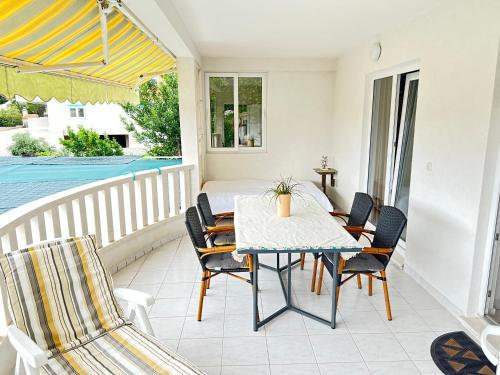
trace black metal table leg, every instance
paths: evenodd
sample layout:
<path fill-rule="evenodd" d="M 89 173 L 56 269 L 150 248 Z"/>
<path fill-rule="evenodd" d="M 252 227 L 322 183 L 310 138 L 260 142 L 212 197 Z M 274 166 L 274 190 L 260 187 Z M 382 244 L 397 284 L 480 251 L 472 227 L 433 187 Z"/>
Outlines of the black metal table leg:
<path fill-rule="evenodd" d="M 252 286 L 253 296 L 253 330 L 256 332 L 258 329 L 258 274 L 258 258 L 257 254 L 252 255 L 253 262 L 252 260 L 253 266 L 253 282 Z"/>
<path fill-rule="evenodd" d="M 291 253 L 288 254 L 287 274 L 287 295 L 286 299 L 287 307 L 290 307 L 291 305 L 291 297 L 292 281 L 291 276 L 292 266 L 291 257 Z"/>
<path fill-rule="evenodd" d="M 332 329 L 335 329 L 336 325 L 337 302 L 337 292 L 338 280 L 337 276 L 339 260 L 339 254 L 340 253 L 336 252 L 333 255 L 333 263 L 332 261 L 333 269 L 333 280 L 332 301 L 332 305 L 331 320 L 330 325 Z"/>

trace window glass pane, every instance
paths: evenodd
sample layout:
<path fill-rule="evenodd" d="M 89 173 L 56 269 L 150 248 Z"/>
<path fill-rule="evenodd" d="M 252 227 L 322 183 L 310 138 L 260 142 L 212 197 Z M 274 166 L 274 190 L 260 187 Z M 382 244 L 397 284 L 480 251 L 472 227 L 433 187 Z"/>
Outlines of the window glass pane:
<path fill-rule="evenodd" d="M 210 112 L 211 144 L 212 148 L 221 148 L 234 147 L 234 77 L 209 77 Z"/>
<path fill-rule="evenodd" d="M 412 80 L 409 84 L 407 104 L 406 109 L 400 160 L 398 174 L 395 198 L 395 206 L 408 216 L 408 205 L 410 188 L 413 145 L 414 132 L 415 126 L 415 118 L 417 102 L 418 86 L 418 80 Z M 406 228 L 405 228 L 401 237 L 404 240 L 406 240 Z"/>
<path fill-rule="evenodd" d="M 78 117 L 84 117 L 84 109 L 82 108 L 78 108 Z"/>
<path fill-rule="evenodd" d="M 387 162 L 388 140 L 390 125 L 390 114 L 392 86 L 392 76 L 380 79 L 374 81 L 371 128 L 368 176 L 368 180 L 367 193 L 373 197 L 374 205 L 369 219 L 373 224 L 377 224 L 380 208 L 384 205 Z"/>
<path fill-rule="evenodd" d="M 239 119 L 238 128 L 238 138 L 240 147 L 262 147 L 262 77 L 239 77 L 238 82 Z"/>
<path fill-rule="evenodd" d="M 70 117 L 76 117 L 76 108 L 70 108 Z"/>

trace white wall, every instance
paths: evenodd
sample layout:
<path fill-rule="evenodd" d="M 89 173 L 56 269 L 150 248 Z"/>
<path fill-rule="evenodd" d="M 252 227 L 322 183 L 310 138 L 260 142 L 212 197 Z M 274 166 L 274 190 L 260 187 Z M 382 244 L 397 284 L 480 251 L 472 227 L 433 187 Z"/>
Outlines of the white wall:
<path fill-rule="evenodd" d="M 291 175 L 298 179 L 309 179 L 317 181 L 319 177 L 311 169 L 318 166 L 323 153 L 331 156 L 331 148 L 333 112 L 333 92 L 335 77 L 333 60 L 316 60 L 226 59 L 204 58 L 202 69 L 206 72 L 258 72 L 267 74 L 267 143 L 265 152 L 241 153 L 206 153 L 206 180 L 228 180 L 249 178 L 276 179 L 282 176 Z"/>
<path fill-rule="evenodd" d="M 365 111 L 368 77 L 373 73 L 409 62 L 416 63 L 420 69 L 420 79 L 408 220 L 406 268 L 419 279 L 425 280 L 431 292 L 445 297 L 441 300 L 457 313 L 470 315 L 479 312 L 469 304 L 473 294 L 479 294 L 478 289 L 470 290 L 474 280 L 482 275 L 472 275 L 474 261 L 478 254 L 485 251 L 484 242 L 477 248 L 476 238 L 483 179 L 488 172 L 484 169 L 496 68 L 499 33 L 500 1 L 456 1 L 456 7 L 438 10 L 419 19 L 405 28 L 380 37 L 382 57 L 376 64 L 369 60 L 369 44 L 360 47 L 338 58 L 335 84 L 333 137 L 330 146 L 335 166 L 339 172 L 335 198 L 345 209 L 349 206 L 355 190 L 365 190 L 364 179 L 367 167 L 369 119 Z M 425 165 L 432 162 L 432 170 L 428 171 Z"/>

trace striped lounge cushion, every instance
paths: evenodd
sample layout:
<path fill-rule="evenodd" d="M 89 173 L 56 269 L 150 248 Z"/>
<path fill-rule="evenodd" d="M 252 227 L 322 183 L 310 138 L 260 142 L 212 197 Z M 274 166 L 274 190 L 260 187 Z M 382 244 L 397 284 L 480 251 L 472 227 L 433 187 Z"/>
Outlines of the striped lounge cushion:
<path fill-rule="evenodd" d="M 112 282 L 110 276 L 104 268 L 97 254 L 94 237 L 89 235 L 81 237 L 57 240 L 43 243 L 35 246 L 5 254 L 0 256 L 0 267 L 4 275 L 9 299 L 12 318 L 16 326 L 23 331 L 44 350 L 48 352 L 49 356 L 74 348 L 124 324 L 123 313 L 112 292 Z"/>
<path fill-rule="evenodd" d="M 79 347 L 52 357 L 42 369 L 41 374 L 51 375 L 62 374 L 105 374 L 128 375 L 149 374 L 194 375 L 203 373 L 164 346 L 155 339 L 143 333 L 133 326 L 125 325 Z"/>

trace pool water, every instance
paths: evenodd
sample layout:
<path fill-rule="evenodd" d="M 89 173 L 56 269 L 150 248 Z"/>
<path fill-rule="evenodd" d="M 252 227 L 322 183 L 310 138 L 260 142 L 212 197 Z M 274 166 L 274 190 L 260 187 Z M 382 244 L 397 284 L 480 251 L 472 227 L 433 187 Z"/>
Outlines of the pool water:
<path fill-rule="evenodd" d="M 106 157 L 84 158 L 62 157 L 0 157 L 0 214 L 29 202 L 64 190 L 96 181 L 146 170 L 181 164 L 183 159 L 145 159 L 128 156 L 120 157 Z"/>

